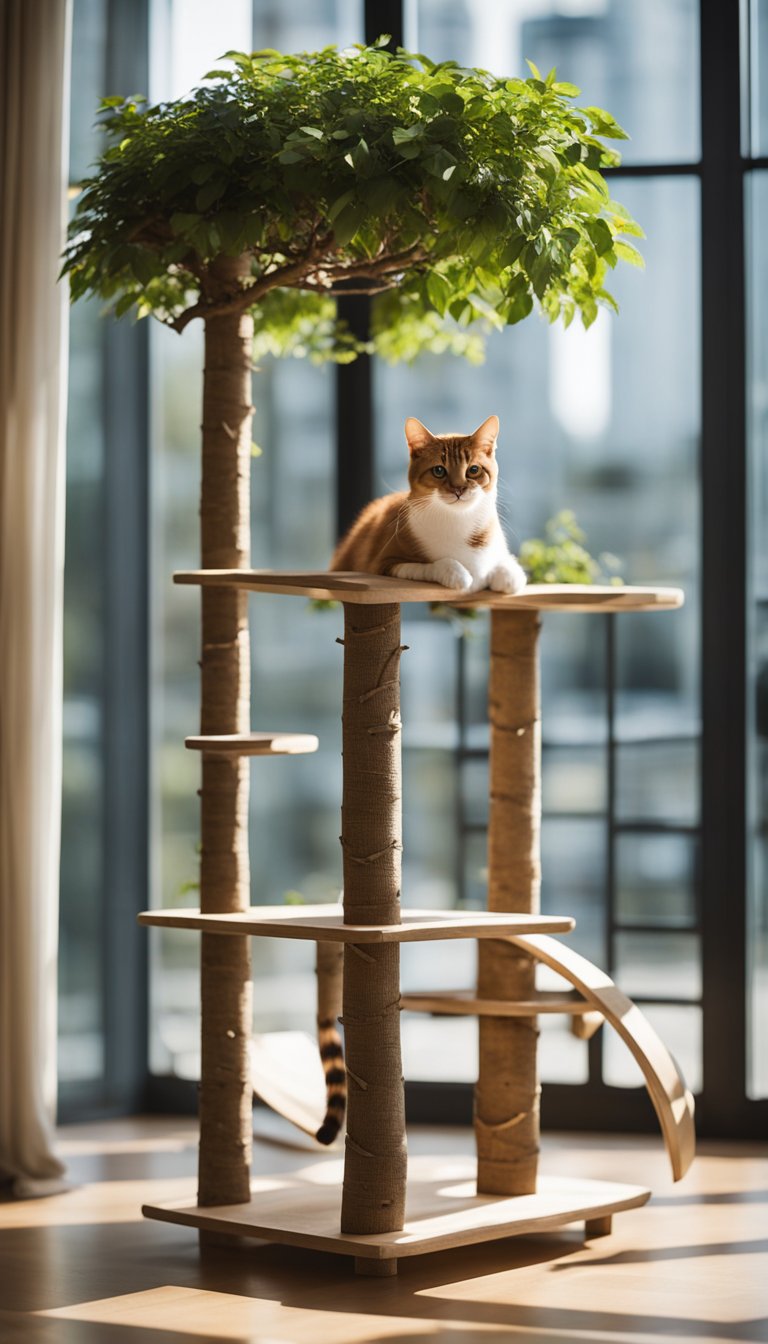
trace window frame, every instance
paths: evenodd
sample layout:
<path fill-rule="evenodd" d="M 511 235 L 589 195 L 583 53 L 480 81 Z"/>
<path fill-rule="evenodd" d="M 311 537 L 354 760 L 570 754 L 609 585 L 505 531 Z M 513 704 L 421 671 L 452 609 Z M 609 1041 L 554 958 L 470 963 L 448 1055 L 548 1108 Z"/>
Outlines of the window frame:
<path fill-rule="evenodd" d="M 620 178 L 696 176 L 701 191 L 701 434 L 700 457 L 701 651 L 700 824 L 693 829 L 700 847 L 696 900 L 701 931 L 704 1087 L 697 1105 L 697 1128 L 703 1136 L 761 1138 L 768 1128 L 768 1100 L 747 1097 L 747 553 L 747 415 L 744 193 L 749 172 L 768 167 L 768 159 L 742 151 L 743 90 L 750 66 L 745 6 L 700 0 L 701 159 L 695 162 L 627 165 L 611 173 Z M 193 1111 L 197 1100 L 193 1083 L 149 1074 L 148 1062 L 148 955 L 146 934 L 136 926 L 135 914 L 148 904 L 150 853 L 149 369 L 147 324 L 106 326 L 104 350 L 105 511 L 106 657 L 104 787 L 104 1008 L 106 1073 L 100 1088 L 63 1085 L 59 1116 L 65 1120 L 135 1109 Z M 336 370 L 336 513 L 341 534 L 374 491 L 373 361 L 366 356 Z M 573 1129 L 651 1131 L 656 1122 L 644 1089 L 607 1087 L 600 1079 L 601 1039 L 589 1042 L 590 1081 L 582 1085 L 547 1083 L 542 1096 L 543 1125 Z M 111 92 L 146 87 L 149 78 L 149 0 L 108 0 L 108 58 L 106 78 Z M 407 1083 L 408 1118 L 436 1123 L 469 1123 L 473 1090 L 468 1083 Z M 612 622 L 606 618 L 608 765 L 606 914 L 610 933 L 615 899 L 616 799 L 614 709 L 617 658 Z M 386 32 L 402 45 L 405 0 L 364 0 L 365 40 Z M 341 311 L 358 335 L 367 335 L 370 310 L 368 299 L 343 298 Z M 467 827 L 460 814 L 459 858 Z"/>

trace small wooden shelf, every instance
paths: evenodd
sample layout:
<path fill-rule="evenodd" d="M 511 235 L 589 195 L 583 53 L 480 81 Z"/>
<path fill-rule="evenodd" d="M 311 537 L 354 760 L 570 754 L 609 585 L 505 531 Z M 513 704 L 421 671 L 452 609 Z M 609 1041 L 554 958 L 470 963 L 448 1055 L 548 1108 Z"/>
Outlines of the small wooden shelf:
<path fill-rule="evenodd" d="M 402 924 L 389 926 L 344 924 L 341 906 L 319 904 L 310 906 L 257 906 L 241 913 L 203 914 L 197 909 L 160 910 L 143 912 L 137 917 L 140 924 L 157 927 L 195 929 L 203 932 L 355 943 L 409 942 L 463 938 L 501 938 L 518 934 L 569 932 L 574 926 L 574 919 L 567 917 L 405 909 L 402 913 Z"/>
<path fill-rule="evenodd" d="M 195 570 L 176 572 L 173 580 L 178 584 L 237 588 L 266 593 L 296 595 L 323 600 L 336 600 L 348 603 L 375 604 L 421 602 L 439 602 L 465 607 L 485 607 L 514 610 L 556 610 L 576 612 L 661 610 L 681 607 L 685 598 L 681 589 L 668 587 L 532 584 L 515 596 L 485 590 L 469 595 L 456 592 L 441 585 L 397 579 L 365 573 L 255 570 Z"/>
<path fill-rule="evenodd" d="M 185 745 L 188 749 L 201 751 L 209 755 L 230 756 L 271 756 L 313 753 L 318 749 L 319 741 L 317 737 L 309 734 L 253 732 L 244 734 L 193 736 L 185 738 Z"/>
<path fill-rule="evenodd" d="M 649 1198 L 649 1190 L 637 1186 L 561 1177 L 541 1177 L 536 1194 L 510 1197 L 475 1194 L 475 1160 L 449 1156 L 410 1159 L 405 1227 L 402 1231 L 369 1235 L 344 1234 L 339 1231 L 342 1162 L 329 1159 L 316 1162 L 295 1173 L 267 1177 L 253 1182 L 251 1203 L 217 1207 L 198 1207 L 191 1192 L 188 1200 L 160 1206 L 144 1205 L 143 1214 L 150 1218 L 230 1235 L 262 1238 L 268 1241 L 355 1256 L 359 1260 L 390 1260 L 507 1237 L 547 1232 L 582 1220 L 592 1225 L 624 1210 L 642 1206 Z"/>
<path fill-rule="evenodd" d="M 533 998 L 524 1000 L 501 1000 L 479 999 L 473 990 L 455 991 L 418 991 L 403 993 L 401 997 L 401 1005 L 404 1010 L 441 1016 L 458 1015 L 504 1017 L 533 1016 L 541 1014 L 554 1014 L 587 1015 L 595 1010 L 577 993 L 557 991 L 538 991 Z"/>

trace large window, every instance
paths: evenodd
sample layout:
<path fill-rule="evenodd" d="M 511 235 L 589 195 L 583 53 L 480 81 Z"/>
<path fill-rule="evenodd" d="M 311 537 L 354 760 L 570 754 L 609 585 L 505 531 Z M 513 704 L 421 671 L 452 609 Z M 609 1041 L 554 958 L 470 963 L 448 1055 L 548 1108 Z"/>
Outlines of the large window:
<path fill-rule="evenodd" d="M 757 1132 L 757 1102 L 766 1092 L 768 633 L 765 560 L 766 337 L 761 303 L 750 303 L 749 757 L 743 717 L 720 688 L 747 672 L 743 639 L 715 648 L 736 585 L 712 581 L 725 566 L 741 577 L 746 495 L 722 490 L 712 407 L 744 394 L 744 306 L 735 280 L 728 338 L 720 326 L 727 287 L 717 243 L 720 202 L 742 186 L 740 155 L 713 122 L 714 86 L 723 124 L 746 128 L 749 292 L 768 281 L 762 221 L 768 204 L 766 3 L 753 0 L 741 66 L 716 29 L 735 35 L 735 19 L 714 0 L 516 0 L 490 5 L 481 0 L 328 0 L 310 7 L 271 0 L 75 0 L 73 183 L 95 153 L 90 118 L 98 95 L 147 87 L 153 100 L 184 94 L 229 47 L 314 48 L 389 32 L 433 56 L 518 74 L 526 57 L 581 86 L 585 102 L 609 106 L 631 135 L 611 190 L 645 226 L 645 274 L 626 269 L 612 277 L 622 314 L 564 332 L 536 319 L 490 338 L 482 366 L 427 355 L 406 369 L 363 360 L 342 371 L 268 359 L 254 374 L 255 438 L 262 452 L 252 462 L 252 554 L 254 566 L 322 568 L 354 502 L 404 483 L 404 417 L 415 414 L 433 428 L 467 430 L 498 412 L 503 510 L 513 546 L 563 508 L 574 510 L 594 552 L 615 553 L 626 581 L 680 584 L 687 594 L 684 610 L 670 615 L 552 618 L 542 639 L 544 738 L 543 904 L 577 917 L 573 942 L 640 1000 L 702 1098 L 702 1123 L 722 1132 Z M 202 334 L 106 324 L 95 306 L 74 309 L 68 500 L 66 771 L 62 892 L 62 1079 L 112 1101 L 191 1098 L 198 1069 L 197 940 L 176 931 L 153 932 L 148 975 L 145 932 L 129 933 L 134 912 L 146 905 L 196 904 L 199 759 L 182 745 L 198 724 L 198 600 L 193 590 L 172 587 L 172 570 L 196 567 Z M 253 902 L 333 900 L 339 891 L 340 695 L 339 614 L 262 596 L 252 603 L 253 725 L 318 733 L 317 756 L 252 764 L 251 857 Z M 483 905 L 485 900 L 487 622 L 481 617 L 464 627 L 408 607 L 403 691 L 405 766 L 404 902 L 420 906 Z M 650 1120 L 630 1056 L 606 1034 L 583 1044 L 557 1018 L 541 1024 L 545 1115 L 558 1123 L 640 1126 Z M 405 1064 L 423 1115 L 466 1117 L 477 1060 L 472 1021 L 404 1017 Z M 311 947 L 255 940 L 255 1029 L 312 1028 L 314 983 Z M 403 952 L 406 988 L 472 983 L 474 948 L 458 942 Z M 718 743 L 728 740 L 733 779 L 749 770 L 749 897 L 715 889 L 728 855 L 745 854 L 745 828 L 718 772 Z M 132 461 L 150 501 L 134 490 L 131 527 L 117 507 Z M 126 621 L 144 632 L 143 667 L 124 662 Z M 729 277 L 738 277 L 744 256 L 737 208 L 728 241 Z M 743 471 L 746 452 L 737 414 L 726 450 Z M 119 1032 L 131 1056 L 116 1085 Z M 131 732 L 141 747 L 121 774 Z M 145 45 L 125 37 L 143 22 Z"/>

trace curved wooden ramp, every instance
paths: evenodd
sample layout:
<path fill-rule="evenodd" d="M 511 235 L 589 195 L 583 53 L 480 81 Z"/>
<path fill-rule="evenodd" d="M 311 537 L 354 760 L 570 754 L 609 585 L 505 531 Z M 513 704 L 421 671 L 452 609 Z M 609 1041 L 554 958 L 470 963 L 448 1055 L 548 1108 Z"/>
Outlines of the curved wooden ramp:
<path fill-rule="evenodd" d="M 680 1180 L 691 1165 L 695 1152 L 694 1100 L 675 1062 L 640 1009 L 616 986 L 607 974 L 579 954 L 549 935 L 513 935 L 508 940 L 570 981 L 592 1008 L 602 1015 L 628 1047 L 643 1073 L 648 1091 L 659 1121 L 675 1181 Z"/>
<path fill-rule="evenodd" d="M 323 1122 L 326 1109 L 326 1087 L 317 1041 L 307 1033 L 299 1031 L 278 1031 L 254 1034 L 249 1043 L 249 1057 L 253 1092 L 270 1108 L 313 1139 Z"/>

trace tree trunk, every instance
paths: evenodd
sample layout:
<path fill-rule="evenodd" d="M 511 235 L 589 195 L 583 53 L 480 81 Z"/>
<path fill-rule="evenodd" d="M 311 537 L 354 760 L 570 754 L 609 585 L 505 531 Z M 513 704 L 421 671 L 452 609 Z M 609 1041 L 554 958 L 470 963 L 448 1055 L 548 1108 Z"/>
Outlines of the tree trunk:
<path fill-rule="evenodd" d="M 343 736 L 344 775 L 342 817 L 345 923 L 371 925 L 400 923 L 401 838 L 402 834 L 399 670 L 400 646 L 400 606 L 349 605 L 345 605 Z M 369 1234 L 401 1230 L 404 1222 L 406 1167 L 405 1115 L 400 1042 L 399 943 L 345 945 L 343 1007 L 348 1085 L 348 1121 L 341 1220 L 341 1232 Z"/>
<path fill-rule="evenodd" d="M 252 1096 L 248 1060 L 252 994 L 249 938 L 202 934 L 201 959 L 202 1052 L 200 1102 L 199 1205 L 248 1202 L 252 1135 Z M 253 319 L 247 314 L 212 317 L 206 321 L 203 411 L 203 453 L 201 499 L 201 562 L 203 568 L 248 568 L 250 563 L 250 520 L 251 392 Z M 249 775 L 247 758 L 202 755 L 200 905 L 204 913 L 238 912 L 250 905 L 248 838 Z M 250 726 L 250 661 L 247 596 L 244 592 L 203 587 L 202 591 L 201 734 L 246 733 Z M 214 285 L 231 292 L 249 271 L 249 259 L 220 258 L 212 268 Z"/>
<path fill-rule="evenodd" d="M 494 610 L 491 615 L 489 714 L 491 724 L 488 909 L 496 912 L 538 913 L 540 901 L 540 700 L 537 643 L 540 622 L 536 613 Z M 478 1159 L 478 1193 L 514 1195 L 535 1192 L 539 1144 L 539 1090 L 537 1066 L 538 1019 L 480 1017 L 479 1074 L 475 1097 L 475 1124 Z M 490 999 L 529 999 L 535 989 L 535 967 L 532 958 L 502 941 L 480 941 L 478 951 L 478 996 Z"/>

